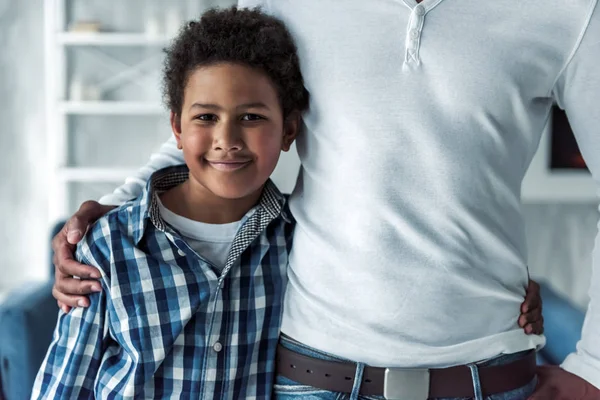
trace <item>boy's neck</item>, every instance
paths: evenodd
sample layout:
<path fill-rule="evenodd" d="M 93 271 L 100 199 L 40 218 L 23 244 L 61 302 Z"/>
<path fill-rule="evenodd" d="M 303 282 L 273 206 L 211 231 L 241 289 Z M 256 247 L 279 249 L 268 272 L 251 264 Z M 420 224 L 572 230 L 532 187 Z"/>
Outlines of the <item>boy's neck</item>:
<path fill-rule="evenodd" d="M 262 188 L 251 195 L 238 199 L 225 199 L 215 195 L 199 185 L 192 183 L 189 179 L 181 184 L 168 190 L 160 195 L 161 201 L 165 207 L 176 214 L 189 219 L 205 223 L 216 224 L 223 224 L 241 220 L 245 214 L 257 204 L 262 193 Z"/>

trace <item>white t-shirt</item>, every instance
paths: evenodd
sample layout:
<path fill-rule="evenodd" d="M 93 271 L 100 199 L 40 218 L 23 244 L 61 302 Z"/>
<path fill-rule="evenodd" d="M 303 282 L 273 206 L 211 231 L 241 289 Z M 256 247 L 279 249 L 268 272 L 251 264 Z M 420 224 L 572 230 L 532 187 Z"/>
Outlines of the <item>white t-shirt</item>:
<path fill-rule="evenodd" d="M 242 220 L 224 224 L 211 224 L 193 220 L 179 215 L 173 212 L 164 206 L 161 200 L 157 196 L 160 215 L 165 222 L 177 230 L 183 237 L 188 245 L 199 255 L 210 263 L 220 271 L 224 268 L 234 240 Z"/>
<path fill-rule="evenodd" d="M 303 343 L 340 356 L 377 366 L 400 367 L 438 367 L 460 364 L 543 345 L 543 337 L 525 335 L 516 324 L 528 279 L 526 245 L 520 199 L 521 182 L 536 149 L 554 101 L 566 110 L 584 156 L 596 181 L 600 181 L 600 7 L 595 0 L 464 1 L 425 0 L 419 5 L 410 0 L 305 0 L 301 1 L 241 1 L 241 5 L 262 4 L 266 11 L 283 19 L 296 39 L 306 85 L 311 95 L 310 111 L 305 116 L 306 130 L 296 143 L 303 166 L 289 205 L 297 223 L 288 273 L 289 277 L 282 331 Z M 600 388 L 600 244 L 594 252 L 594 273 L 590 289 L 591 301 L 578 350 L 562 365 Z M 183 160 L 171 139 L 136 176 L 102 202 L 116 204 L 135 196 L 154 169 Z"/>

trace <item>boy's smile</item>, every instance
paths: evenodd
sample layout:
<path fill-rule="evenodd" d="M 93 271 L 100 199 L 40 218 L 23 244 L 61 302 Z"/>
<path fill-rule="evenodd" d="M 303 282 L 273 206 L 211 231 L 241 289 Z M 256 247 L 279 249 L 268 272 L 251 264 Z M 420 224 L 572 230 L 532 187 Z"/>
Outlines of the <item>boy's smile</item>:
<path fill-rule="evenodd" d="M 253 160 L 238 160 L 232 159 L 234 160 L 205 160 L 210 166 L 217 170 L 222 171 L 233 171 L 244 168 L 250 164 Z"/>

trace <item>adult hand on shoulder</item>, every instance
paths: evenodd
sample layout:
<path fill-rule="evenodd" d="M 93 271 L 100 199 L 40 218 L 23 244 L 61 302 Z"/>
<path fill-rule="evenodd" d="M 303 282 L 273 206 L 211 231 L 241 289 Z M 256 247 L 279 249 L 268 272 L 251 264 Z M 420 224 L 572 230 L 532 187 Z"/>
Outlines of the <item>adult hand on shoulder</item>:
<path fill-rule="evenodd" d="M 529 400 L 600 400 L 600 389 L 597 388 L 578 376 L 570 373 L 558 366 L 539 366 L 537 369 L 538 380 L 538 385 L 535 392 L 529 398 Z"/>
<path fill-rule="evenodd" d="M 73 277 L 97 279 L 101 276 L 97 269 L 75 261 L 74 256 L 76 245 L 84 236 L 90 224 L 115 207 L 102 205 L 95 201 L 85 201 L 79 209 L 65 224 L 61 230 L 52 240 L 52 248 L 54 252 L 53 261 L 55 268 L 55 281 L 52 292 L 53 296 L 65 313 L 69 312 L 72 307 L 89 307 L 89 301 L 86 295 L 93 292 L 101 292 L 101 286 L 96 280 L 81 280 Z"/>

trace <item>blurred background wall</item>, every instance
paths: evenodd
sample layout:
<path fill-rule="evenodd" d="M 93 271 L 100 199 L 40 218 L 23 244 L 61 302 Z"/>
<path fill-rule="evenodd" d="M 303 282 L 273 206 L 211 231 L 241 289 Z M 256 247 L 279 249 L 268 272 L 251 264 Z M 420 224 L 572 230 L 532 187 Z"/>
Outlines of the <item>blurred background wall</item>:
<path fill-rule="evenodd" d="M 45 278 L 46 271 L 43 265 L 47 257 L 45 253 L 47 237 L 46 157 L 44 98 L 44 70 L 43 11 L 42 0 L 0 0 L 0 225 L 0 290 L 10 288 L 28 280 Z"/>

